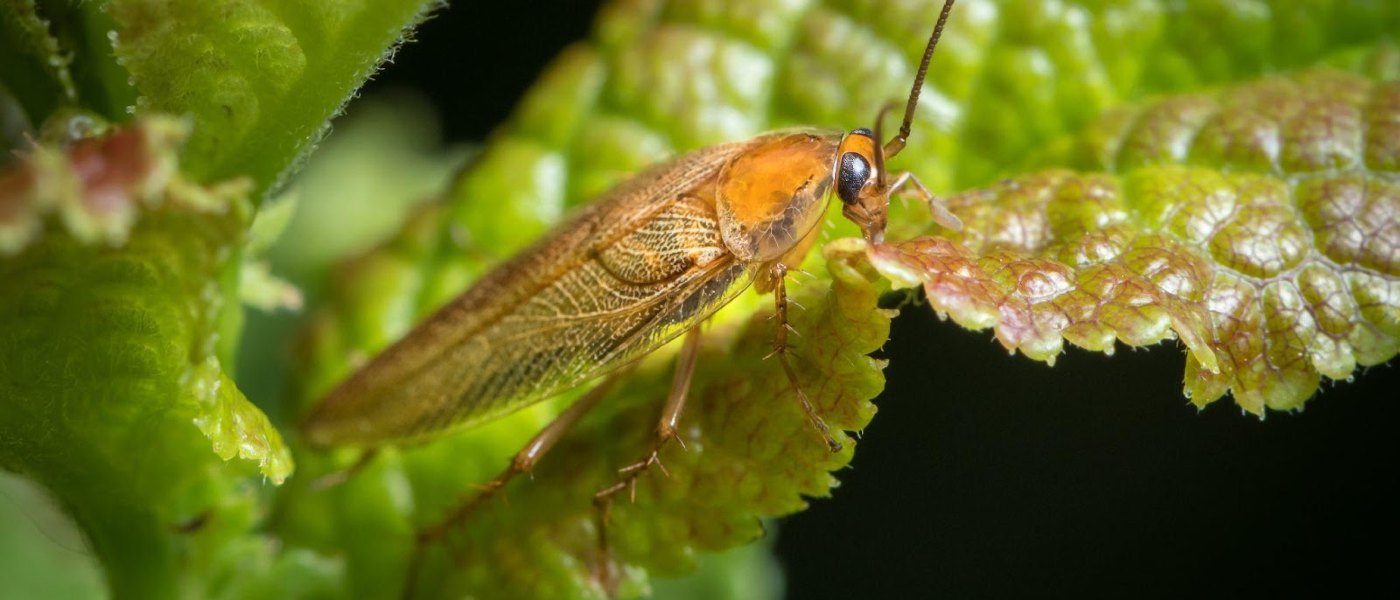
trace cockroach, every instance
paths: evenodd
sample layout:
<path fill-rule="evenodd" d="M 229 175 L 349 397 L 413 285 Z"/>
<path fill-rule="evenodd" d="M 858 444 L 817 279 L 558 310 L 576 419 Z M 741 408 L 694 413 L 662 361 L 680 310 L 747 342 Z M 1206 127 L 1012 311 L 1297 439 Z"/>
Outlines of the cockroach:
<path fill-rule="evenodd" d="M 590 381 L 602 379 L 528 442 L 477 500 L 532 469 L 563 434 L 606 396 L 618 370 L 684 335 L 673 381 L 647 458 L 619 471 L 619 482 L 599 492 L 597 499 L 607 500 L 655 463 L 660 450 L 675 438 L 698 355 L 701 323 L 751 285 L 775 297 L 774 351 L 810 424 L 833 452 L 842 449 L 804 393 L 789 360 L 786 279 L 790 267 L 800 263 L 817 238 L 831 191 L 841 200 L 843 216 L 856 223 L 869 243 L 882 242 L 891 194 L 905 188 L 928 203 L 939 223 L 955 229 L 961 226 L 910 172 L 889 176 L 884 165 L 905 147 L 927 69 L 955 0 L 946 0 L 920 62 L 898 132 L 882 146 L 879 132 L 887 106 L 877 117 L 874 130 L 788 129 L 698 150 L 635 175 L 580 211 L 531 248 L 500 265 L 338 385 L 310 412 L 301 430 L 318 447 L 348 444 L 370 447 L 414 441 L 450 428 L 461 429 L 487 422 Z M 475 500 L 419 535 L 420 543 L 439 538 L 468 512 Z"/>

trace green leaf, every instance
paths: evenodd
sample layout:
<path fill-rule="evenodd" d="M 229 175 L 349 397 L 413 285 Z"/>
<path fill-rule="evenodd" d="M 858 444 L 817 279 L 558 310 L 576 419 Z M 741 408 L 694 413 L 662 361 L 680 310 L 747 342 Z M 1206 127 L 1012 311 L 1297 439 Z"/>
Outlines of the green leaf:
<path fill-rule="evenodd" d="M 1357 367 L 1385 363 L 1400 349 L 1400 189 L 1392 175 L 1400 162 L 1400 86 L 1394 71 L 1382 82 L 1326 69 L 1288 79 L 1272 78 L 1214 93 L 1170 97 L 1113 115 L 1062 147 L 1071 164 L 1104 172 L 1047 171 L 958 196 L 949 203 L 967 226 L 962 232 L 872 248 L 872 260 L 883 273 L 901 284 L 922 286 L 936 311 L 971 329 L 993 327 L 1003 346 L 1052 363 L 1065 342 L 1111 354 L 1117 341 L 1136 347 L 1178 337 L 1188 350 L 1185 392 L 1200 407 L 1230 392 L 1243 409 L 1262 415 L 1265 409 L 1297 409 L 1317 390 L 1322 378 L 1349 379 Z"/>
<path fill-rule="evenodd" d="M 969 54 L 975 65 L 962 84 L 975 86 L 953 121 L 958 143 L 938 149 L 955 164 L 957 188 L 986 184 L 1014 173 L 1021 159 L 1061 135 L 1077 131 L 1107 109 L 1163 92 L 1200 89 L 1274 72 L 1309 66 L 1333 52 L 1389 39 L 1400 22 L 1400 7 L 1397 3 L 1198 0 L 1179 2 L 1088 0 L 1077 2 L 1044 2 L 1036 0 L 959 4 L 964 13 L 977 13 L 988 25 L 979 45 L 971 49 L 948 45 L 935 72 L 945 72 L 951 54 Z"/>
<path fill-rule="evenodd" d="M 178 121 L 148 116 L 127 129 L 60 148 L 40 146 L 0 177 L 0 335 L 0 465 L 44 486 L 74 518 L 104 566 L 114 595 L 149 598 L 173 596 L 182 578 L 239 557 L 222 555 L 226 543 L 251 527 L 256 496 L 249 468 L 218 468 L 235 455 L 256 464 L 264 477 L 278 483 L 291 474 L 290 456 L 279 435 L 224 375 L 226 321 L 239 307 L 228 304 L 247 215 L 247 183 L 237 181 L 208 188 L 192 185 L 179 174 L 176 153 L 186 130 Z M 195 579 L 190 586 L 213 593 L 212 582 Z"/>
<path fill-rule="evenodd" d="M 548 403 L 483 429 L 386 456 L 340 491 L 289 491 L 278 530 L 310 548 L 279 553 L 261 536 L 248 534 L 255 501 L 215 457 L 244 454 L 275 479 L 291 468 L 270 427 L 222 374 L 237 326 L 230 298 L 237 278 L 271 281 L 239 255 L 245 225 L 236 188 L 200 188 L 188 183 L 251 175 L 260 199 L 312 142 L 326 120 L 419 14 L 419 3 L 335 4 L 315 10 L 256 2 L 109 1 L 20 3 L 4 15 L 5 87 L 56 140 L 66 140 L 65 102 L 109 119 L 124 119 L 129 105 L 189 114 L 196 126 L 182 177 L 168 146 L 178 128 L 143 124 L 98 142 L 44 146 L 0 176 L 0 337 L 4 465 L 38 478 L 75 511 L 121 595 L 169 595 L 177 584 L 197 595 L 266 595 L 281 577 L 296 580 L 289 594 L 397 594 L 414 524 L 431 523 L 471 481 L 485 481 L 565 400 Z M 912 144 L 896 166 L 917 172 L 935 189 L 987 183 L 1028 163 L 1099 172 L 1050 171 L 957 199 L 969 226 L 957 244 L 924 240 L 875 249 L 876 265 L 919 283 L 931 258 L 956 261 L 969 280 L 930 291 L 935 301 L 969 325 L 992 325 L 1009 345 L 1048 359 L 1068 340 L 1091 348 L 1179 336 L 1192 352 L 1187 389 L 1202 403 L 1231 390 L 1247 409 L 1297 406 L 1324 376 L 1339 377 L 1395 354 L 1394 141 L 1393 53 L 1357 54 L 1397 29 L 1394 3 L 1190 2 L 972 2 L 962 3 L 937 62 Z M 392 247 L 347 267 L 308 347 L 320 363 L 299 385 L 308 399 L 453 294 L 490 264 L 546 230 L 566 211 L 663 156 L 785 125 L 862 126 L 882 103 L 902 98 L 935 3 L 779 3 L 640 5 L 620 2 L 603 12 L 592 41 L 566 51 L 444 203 L 417 212 Z M 686 571 L 695 553 L 734 545 L 757 533 L 755 517 L 796 510 L 803 494 L 826 493 L 830 471 L 849 457 L 812 454 L 799 412 L 783 402 L 785 378 L 759 358 L 767 349 L 766 300 L 746 296 L 713 324 L 692 410 L 689 452 L 667 458 L 675 480 L 642 479 L 639 505 L 616 507 L 611 538 L 627 592 L 644 586 L 641 568 L 666 575 Z M 565 458 L 511 489 L 513 502 L 457 530 L 458 556 L 481 557 L 470 568 L 448 572 L 444 548 L 434 546 L 421 585 L 428 590 L 574 595 L 599 592 L 588 493 L 611 481 L 610 469 L 638 458 L 666 385 L 670 355 L 663 351 L 640 369 L 610 403 L 565 442 Z M 853 429 L 867 421 L 880 374 L 863 355 L 884 336 L 863 248 L 836 241 L 807 265 L 818 277 L 799 289 L 802 373 L 832 424 Z M 1375 82 L 1328 74 L 1216 93 L 1207 88 L 1319 61 L 1373 71 Z M 1052 143 L 1109 109 L 1158 92 L 1200 91 L 1109 116 L 1073 142 Z M 1206 236 L 1197 227 L 1224 203 L 1231 209 Z M 1089 265 L 1067 250 L 1075 243 L 1106 261 Z M 317 474 L 338 461 L 311 456 Z M 245 561 L 261 576 L 234 577 Z"/>
<path fill-rule="evenodd" d="M 338 1 L 306 3 L 284 3 L 249 0 L 210 2 L 203 0 L 108 0 L 104 6 L 116 25 L 115 52 L 139 92 L 138 111 L 192 115 L 196 127 L 184 155 L 186 170 L 196 181 L 215 181 L 237 176 L 253 177 L 255 202 L 277 185 L 323 134 L 327 124 L 363 81 L 389 56 L 408 30 L 439 3 L 434 0 Z"/>
<path fill-rule="evenodd" d="M 392 243 L 337 270 L 328 303 L 311 319 L 297 395 L 305 405 L 464 287 L 492 263 L 526 246 L 573 206 L 586 202 L 644 166 L 680 152 L 789 125 L 868 126 L 881 104 L 902 100 L 940 1 L 885 3 L 612 4 L 602 11 L 591 39 L 562 53 L 441 203 L 418 211 Z M 986 183 L 1046 156 L 1046 147 L 1118 106 L 1163 91 L 1192 90 L 1341 57 L 1394 31 L 1400 16 L 1390 5 L 1274 2 L 971 2 L 960 2 L 935 61 L 909 147 L 892 166 L 917 173 L 934 191 Z M 672 576 L 692 568 L 695 553 L 725 549 L 760 534 L 757 517 L 800 510 L 803 496 L 826 494 L 849 455 L 825 456 L 791 401 L 780 372 L 760 359 L 770 349 L 769 300 L 747 295 L 723 311 L 711 329 L 685 424 L 690 452 L 669 448 L 663 458 L 672 478 L 650 473 L 639 483 L 637 504 L 616 506 L 609 535 L 625 595 L 643 591 L 646 571 Z M 671 353 L 654 356 L 548 456 L 530 480 L 511 483 L 506 496 L 453 528 L 446 544 L 432 547 L 416 583 L 423 595 L 590 597 L 605 591 L 589 498 L 614 478 L 612 470 L 640 459 L 664 397 Z M 561 398 L 424 446 L 387 451 L 340 488 L 318 491 L 294 484 L 282 499 L 279 530 L 290 543 L 345 556 L 351 590 L 378 597 L 399 595 L 416 527 L 432 524 L 507 465 L 510 456 L 572 398 Z M 802 381 L 822 397 L 822 412 L 836 428 L 857 429 L 870 418 L 880 367 L 865 355 L 882 341 L 889 317 L 875 308 L 880 285 L 870 280 L 868 248 L 837 239 L 806 264 L 818 277 L 799 287 Z M 1137 344 L 1163 338 L 1177 324 L 1204 364 L 1222 365 L 1209 312 L 1158 288 L 1152 256 L 1132 255 L 1122 270 L 1123 282 L 1152 284 L 1125 309 L 1071 333 L 1092 347 L 1108 348 L 1118 335 Z M 1025 235 L 997 199 L 1019 193 L 1013 189 L 959 198 L 991 203 L 985 219 L 969 213 L 967 238 Z M 913 257 L 874 255 L 873 262 L 904 283 L 922 283 L 929 240 L 875 249 Z M 1047 359 L 1060 350 L 1062 330 L 1047 330 L 1028 307 L 1015 346 Z M 350 465 L 356 453 L 302 456 L 305 473 L 327 473 Z M 1043 260 L 1026 269 L 1028 287 L 1056 295 L 1078 271 L 1039 281 Z M 1095 228 L 1096 205 L 1080 207 L 1066 199 L 1063 228 Z M 1041 179 L 1119 183 L 1121 174 L 1081 175 L 1057 170 Z M 1202 41 L 1198 22 L 1207 17 L 1239 33 Z M 915 211 L 891 222 L 892 239 L 923 226 Z M 990 327 L 1002 315 L 973 306 L 965 325 Z M 1038 207 L 1033 178 L 1009 205 Z M 854 233 L 834 212 L 824 242 Z M 995 271 L 988 285 L 1015 285 L 1014 272 Z M 1190 182 L 1194 172 L 1177 166 L 1164 180 Z M 944 239 L 948 254 L 971 252 Z M 1214 177 L 1235 176 L 1210 162 Z"/>

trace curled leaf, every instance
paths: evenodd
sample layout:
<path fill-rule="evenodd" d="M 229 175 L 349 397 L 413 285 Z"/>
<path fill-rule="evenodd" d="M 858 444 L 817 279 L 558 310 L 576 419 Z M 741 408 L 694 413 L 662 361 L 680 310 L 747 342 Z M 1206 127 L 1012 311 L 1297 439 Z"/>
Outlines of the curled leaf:
<path fill-rule="evenodd" d="M 257 462 L 266 476 L 280 482 L 291 470 L 289 455 L 277 433 L 223 373 L 220 356 L 227 319 L 238 304 L 226 303 L 247 218 L 247 183 L 236 181 L 210 188 L 191 184 L 179 174 L 176 152 L 185 128 L 169 118 L 151 116 L 101 138 L 80 140 L 65 147 L 41 146 L 0 175 L 0 209 L 7 225 L 7 252 L 0 256 L 0 425 L 0 467 L 23 474 L 45 487 L 74 517 L 105 566 L 114 594 L 138 597 L 171 596 L 182 571 L 238 560 L 238 553 L 221 554 L 225 541 L 250 529 L 252 501 L 241 465 L 221 470 L 222 460 L 239 456 Z M 184 536 L 206 531 L 191 543 Z"/>

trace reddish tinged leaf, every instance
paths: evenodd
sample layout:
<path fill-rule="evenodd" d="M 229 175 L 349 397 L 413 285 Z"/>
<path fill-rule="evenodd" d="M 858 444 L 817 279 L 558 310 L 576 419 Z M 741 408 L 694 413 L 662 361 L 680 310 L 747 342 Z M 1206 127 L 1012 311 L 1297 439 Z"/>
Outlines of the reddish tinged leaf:
<path fill-rule="evenodd" d="M 1216 94 L 1167 98 L 1147 107 L 1111 116 L 1060 150 L 1059 161 L 1106 172 L 1047 171 L 953 198 L 949 205 L 967 226 L 956 235 L 874 246 L 868 254 L 877 268 L 898 283 L 923 286 L 934 309 L 968 328 L 992 328 L 1003 346 L 1051 363 L 1066 341 L 1084 348 L 1112 353 L 1116 340 L 1135 347 L 1178 337 L 1188 349 L 1185 393 L 1202 406 L 1230 391 L 1248 412 L 1299 408 L 1324 377 L 1343 380 L 1358 367 L 1385 362 L 1400 349 L 1400 186 L 1395 173 L 1400 158 L 1400 82 L 1376 83 L 1354 75 L 1326 71 L 1246 85 Z"/>

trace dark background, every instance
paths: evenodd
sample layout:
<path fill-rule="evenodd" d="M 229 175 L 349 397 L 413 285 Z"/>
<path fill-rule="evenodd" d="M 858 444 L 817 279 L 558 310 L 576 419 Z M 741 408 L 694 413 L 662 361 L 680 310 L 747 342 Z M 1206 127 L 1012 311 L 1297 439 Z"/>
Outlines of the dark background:
<path fill-rule="evenodd" d="M 1324 593 L 1373 582 L 1393 591 L 1398 522 L 1396 496 L 1400 377 L 1389 364 L 1358 375 L 1354 384 L 1329 386 L 1299 414 L 1271 413 L 1266 420 L 1244 415 L 1227 398 L 1199 413 L 1180 394 L 1184 357 L 1175 343 L 1138 351 L 1122 349 L 1112 358 L 1071 349 L 1054 368 L 1006 353 L 986 332 L 967 332 L 913 306 L 898 319 L 885 353 L 890 360 L 888 389 L 834 498 L 813 500 L 812 509 L 779 522 L 777 547 L 793 598 L 952 596 L 1178 595 L 1186 593 Z M 407 87 L 427 93 L 444 117 L 445 136 L 454 141 L 481 141 L 502 120 L 542 67 L 565 45 L 586 35 L 597 5 L 595 1 L 461 4 L 431 20 L 364 93 Z"/>

